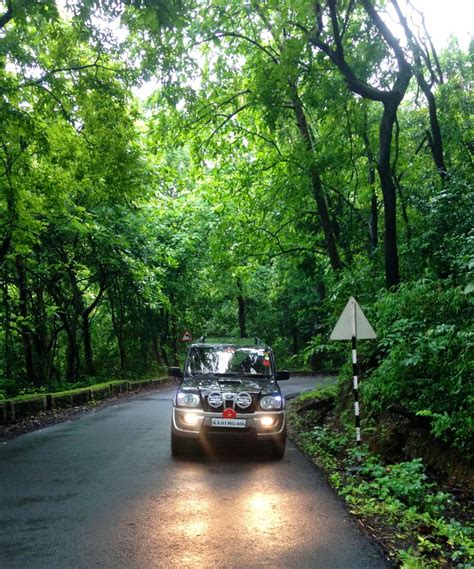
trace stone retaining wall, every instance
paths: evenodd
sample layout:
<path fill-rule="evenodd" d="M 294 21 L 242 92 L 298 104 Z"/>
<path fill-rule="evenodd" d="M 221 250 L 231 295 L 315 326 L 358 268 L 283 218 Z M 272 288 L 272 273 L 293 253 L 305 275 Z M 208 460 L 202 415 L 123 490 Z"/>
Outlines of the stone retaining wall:
<path fill-rule="evenodd" d="M 33 396 L 25 399 L 12 399 L 0 401 L 0 425 L 11 423 L 46 410 L 59 409 L 76 406 L 84 405 L 94 401 L 100 401 L 117 395 L 121 393 L 140 391 L 146 386 L 157 386 L 163 382 L 168 381 L 169 377 L 161 377 L 148 380 L 126 381 L 114 381 L 98 387 L 83 388 L 68 392 L 64 392 Z"/>

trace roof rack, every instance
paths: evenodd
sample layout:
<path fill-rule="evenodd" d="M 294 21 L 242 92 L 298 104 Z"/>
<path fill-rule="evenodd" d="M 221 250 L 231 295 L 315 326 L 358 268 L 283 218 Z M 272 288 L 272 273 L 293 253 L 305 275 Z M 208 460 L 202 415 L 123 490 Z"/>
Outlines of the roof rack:
<path fill-rule="evenodd" d="M 253 344 L 258 345 L 267 344 L 256 336 L 253 337 L 241 338 L 215 337 L 202 336 L 195 341 L 198 343 L 231 344 L 240 345 L 249 345 Z"/>

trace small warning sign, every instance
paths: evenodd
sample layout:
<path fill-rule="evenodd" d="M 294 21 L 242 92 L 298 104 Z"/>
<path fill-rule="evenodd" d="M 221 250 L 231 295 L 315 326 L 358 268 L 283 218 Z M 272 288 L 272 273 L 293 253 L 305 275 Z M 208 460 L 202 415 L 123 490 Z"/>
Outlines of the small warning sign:
<path fill-rule="evenodd" d="M 188 342 L 193 340 L 192 336 L 189 331 L 185 330 L 182 337 L 181 337 L 180 341 L 183 342 Z"/>

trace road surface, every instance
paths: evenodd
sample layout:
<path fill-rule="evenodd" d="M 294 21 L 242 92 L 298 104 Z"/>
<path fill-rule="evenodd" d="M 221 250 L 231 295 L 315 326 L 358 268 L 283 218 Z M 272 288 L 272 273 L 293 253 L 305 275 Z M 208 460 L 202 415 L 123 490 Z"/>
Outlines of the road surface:
<path fill-rule="evenodd" d="M 170 422 L 173 387 L 125 400 L 70 421 L 23 435 L 0 445 L 0 569 L 88 569 L 97 567 L 115 569 L 253 568 L 366 569 L 388 567 L 387 562 L 357 527 L 317 470 L 289 442 L 284 460 L 275 462 L 241 448 L 211 456 L 175 460 L 170 455 Z M 296 378 L 281 384 L 287 394 L 314 386 L 316 378 Z"/>

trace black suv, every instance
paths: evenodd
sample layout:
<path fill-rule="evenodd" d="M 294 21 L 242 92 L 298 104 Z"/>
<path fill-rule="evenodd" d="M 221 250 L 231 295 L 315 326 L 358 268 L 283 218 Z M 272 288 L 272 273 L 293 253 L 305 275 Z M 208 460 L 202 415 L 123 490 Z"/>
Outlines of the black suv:
<path fill-rule="evenodd" d="M 173 456 L 180 455 L 201 445 L 205 448 L 211 439 L 248 439 L 263 445 L 273 458 L 281 458 L 285 453 L 286 433 L 285 400 L 276 381 L 289 379 L 289 371 L 276 371 L 272 349 L 258 340 L 203 340 L 189 346 L 184 372 L 177 368 L 170 368 L 169 375 L 182 378 L 174 399 L 171 429 L 171 448 Z"/>

